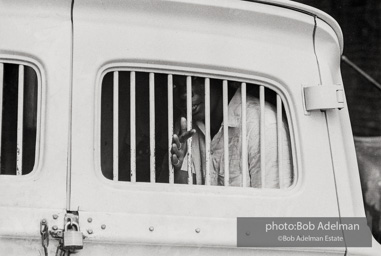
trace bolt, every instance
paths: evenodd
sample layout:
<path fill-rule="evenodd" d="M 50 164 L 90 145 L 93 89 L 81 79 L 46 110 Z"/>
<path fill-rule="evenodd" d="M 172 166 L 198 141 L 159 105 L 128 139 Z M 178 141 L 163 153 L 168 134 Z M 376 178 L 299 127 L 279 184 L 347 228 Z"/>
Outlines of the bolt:
<path fill-rule="evenodd" d="M 201 229 L 200 231 L 200 228 L 196 228 L 195 232 L 198 233 L 200 233 Z"/>
<path fill-rule="evenodd" d="M 87 220 L 90 224 L 92 222 L 92 218 L 88 218 Z"/>
<path fill-rule="evenodd" d="M 102 225 L 101 226 L 101 227 L 103 230 L 106 229 L 106 225 L 104 224 Z"/>
<path fill-rule="evenodd" d="M 87 230 L 88 234 L 92 234 L 93 232 L 93 230 L 91 229 L 89 229 Z"/>
<path fill-rule="evenodd" d="M 152 226 L 150 226 L 149 229 L 149 231 L 152 231 L 150 232 L 154 231 L 154 227 Z"/>
<path fill-rule="evenodd" d="M 55 224 L 52 228 L 53 230 L 57 230 L 58 228 Z"/>
<path fill-rule="evenodd" d="M 55 213 L 53 216 L 53 219 L 57 219 L 58 217 L 57 213 L 56 215 Z"/>

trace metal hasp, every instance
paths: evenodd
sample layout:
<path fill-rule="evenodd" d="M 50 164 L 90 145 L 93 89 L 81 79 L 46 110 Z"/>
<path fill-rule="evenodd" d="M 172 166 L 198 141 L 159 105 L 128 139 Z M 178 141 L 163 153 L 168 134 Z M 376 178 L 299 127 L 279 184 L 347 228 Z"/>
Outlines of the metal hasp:
<path fill-rule="evenodd" d="M 328 86 L 320 85 L 318 86 L 303 87 L 303 91 L 305 99 L 305 106 L 307 111 L 316 110 L 340 109 L 344 108 L 344 90 L 342 85 L 330 85 Z"/>
<path fill-rule="evenodd" d="M 46 219 L 42 219 L 40 222 L 40 230 L 42 246 L 43 247 L 45 256 L 49 255 L 48 254 L 49 239 L 49 235 L 48 228 L 49 230 L 48 224 Z"/>
<path fill-rule="evenodd" d="M 73 252 L 76 250 L 83 249 L 83 235 L 81 231 L 80 231 L 78 214 L 70 213 L 66 213 L 64 220 L 64 229 L 59 229 L 55 226 L 50 232 L 52 237 L 59 240 L 59 245 L 57 248 L 57 255 L 62 255 L 58 253 Z"/>
<path fill-rule="evenodd" d="M 63 247 L 62 245 L 63 250 L 70 250 L 70 251 L 82 249 L 83 247 L 83 235 L 81 231 L 80 231 L 78 214 L 76 215 L 72 213 L 67 213 L 65 217 L 65 226 L 63 236 Z"/>

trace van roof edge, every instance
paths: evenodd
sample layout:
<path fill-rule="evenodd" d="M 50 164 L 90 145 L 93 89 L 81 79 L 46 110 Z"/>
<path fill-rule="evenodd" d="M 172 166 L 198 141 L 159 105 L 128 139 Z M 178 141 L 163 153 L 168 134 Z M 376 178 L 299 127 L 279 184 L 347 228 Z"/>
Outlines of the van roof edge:
<path fill-rule="evenodd" d="M 342 31 L 338 23 L 333 17 L 326 13 L 314 7 L 310 6 L 300 3 L 288 0 L 242 0 L 244 1 L 253 2 L 277 6 L 297 11 L 305 13 L 310 15 L 315 16 L 323 21 L 329 25 L 334 31 L 337 37 L 339 42 L 340 49 L 341 55 L 343 52 L 344 42 L 343 35 Z"/>

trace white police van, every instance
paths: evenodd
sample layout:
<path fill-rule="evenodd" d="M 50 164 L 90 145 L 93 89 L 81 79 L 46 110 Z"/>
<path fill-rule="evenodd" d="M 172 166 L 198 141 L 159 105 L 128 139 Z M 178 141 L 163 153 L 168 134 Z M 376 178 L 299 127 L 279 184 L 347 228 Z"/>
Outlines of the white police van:
<path fill-rule="evenodd" d="M 0 2 L 0 85 L 1 127 L 0 216 L 0 250 L 2 255 L 60 255 L 74 253 L 78 255 L 214 255 L 380 255 L 381 246 L 374 240 L 372 247 L 363 248 L 341 247 L 291 248 L 237 248 L 237 217 L 365 217 L 354 145 L 340 70 L 340 57 L 343 50 L 343 37 L 338 24 L 326 14 L 316 9 L 290 1 L 278 0 L 241 1 L 237 0 L 169 0 L 163 1 L 143 0 L 51 0 L 15 0 Z M 174 184 L 172 167 L 160 164 L 165 161 L 178 112 L 173 106 L 173 75 L 186 78 L 197 77 L 218 81 L 223 85 L 233 81 L 243 91 L 254 94 L 260 99 L 262 114 L 265 102 L 273 105 L 277 122 L 287 121 L 292 163 L 292 182 L 275 188 L 225 186 Z M 157 182 L 162 168 L 169 168 L 168 184 Z M 266 141 L 266 132 L 260 129 L 261 140 Z M 279 160 L 279 176 L 282 176 L 282 164 Z M 265 114 L 257 122 L 264 123 Z M 279 159 L 285 152 L 278 150 Z M 267 145 L 261 142 L 261 151 Z"/>

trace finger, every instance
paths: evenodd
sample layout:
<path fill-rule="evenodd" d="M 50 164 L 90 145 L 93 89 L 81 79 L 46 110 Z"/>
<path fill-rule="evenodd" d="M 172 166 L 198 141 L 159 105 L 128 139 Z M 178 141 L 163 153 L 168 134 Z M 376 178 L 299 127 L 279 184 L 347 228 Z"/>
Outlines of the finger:
<path fill-rule="evenodd" d="M 174 134 L 172 138 L 172 143 L 175 143 L 176 144 L 178 149 L 182 148 L 181 147 L 181 143 L 179 138 L 177 134 Z"/>
<path fill-rule="evenodd" d="M 196 130 L 194 129 L 191 130 L 184 133 L 179 137 L 179 141 L 183 143 L 186 143 L 187 139 L 191 138 L 196 132 Z"/>
<path fill-rule="evenodd" d="M 179 166 L 180 165 L 180 161 L 176 155 L 172 155 L 172 159 L 170 160 L 172 160 L 172 164 L 175 166 Z"/>
<path fill-rule="evenodd" d="M 174 143 L 173 145 L 172 143 L 171 152 L 174 156 L 175 155 L 179 156 L 180 154 L 179 150 L 176 144 Z"/>
<path fill-rule="evenodd" d="M 180 123 L 181 133 L 179 134 L 182 134 L 186 132 L 187 130 L 187 122 L 186 118 L 182 117 L 181 118 Z"/>

